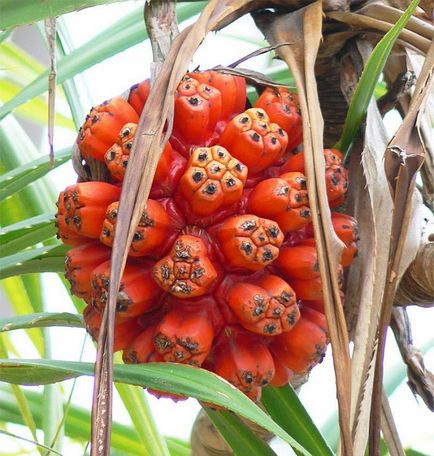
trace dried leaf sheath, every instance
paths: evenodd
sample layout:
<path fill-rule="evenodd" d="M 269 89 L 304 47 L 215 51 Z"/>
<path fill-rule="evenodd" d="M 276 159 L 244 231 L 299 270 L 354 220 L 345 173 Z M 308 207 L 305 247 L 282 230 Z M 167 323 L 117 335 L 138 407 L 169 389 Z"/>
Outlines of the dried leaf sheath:
<path fill-rule="evenodd" d="M 322 137 L 323 133 L 323 122 L 318 100 L 314 72 L 314 66 L 321 36 L 322 12 L 321 3 L 317 3 L 291 14 L 279 17 L 269 24 L 269 18 L 256 18 L 270 44 L 286 41 L 297 43 L 291 46 L 281 48 L 277 51 L 290 67 L 296 81 L 302 113 L 304 136 L 305 164 L 316 241 L 325 301 L 325 309 L 329 325 L 335 368 L 338 392 L 343 449 L 344 454 L 349 455 L 353 453 L 349 426 L 350 408 L 350 386 L 351 370 L 349 354 L 347 329 L 340 299 L 336 270 L 342 250 L 342 244 L 333 233 L 325 189 L 323 149 Z"/>
<path fill-rule="evenodd" d="M 389 326 L 400 269 L 400 265 L 410 219 L 412 195 L 414 191 L 416 174 L 422 165 L 425 153 L 425 148 L 419 132 L 419 121 L 432 86 L 434 77 L 434 43 L 432 43 L 416 85 L 415 91 L 407 114 L 398 131 L 387 147 L 385 154 L 385 172 L 390 188 L 394 204 L 388 269 L 386 279 L 379 325 L 378 350 L 376 355 L 375 372 L 371 410 L 369 447 L 372 454 L 378 454 L 380 446 L 381 397 L 382 391 L 383 365 L 387 327 Z"/>

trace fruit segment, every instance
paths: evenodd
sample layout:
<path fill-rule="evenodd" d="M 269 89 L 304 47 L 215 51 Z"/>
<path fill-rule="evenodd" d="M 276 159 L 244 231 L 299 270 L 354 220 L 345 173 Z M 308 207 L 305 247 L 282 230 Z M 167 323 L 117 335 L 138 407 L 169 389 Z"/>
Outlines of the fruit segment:
<path fill-rule="evenodd" d="M 220 92 L 222 104 L 220 118 L 223 120 L 230 120 L 235 115 L 243 111 L 244 111 L 246 102 L 246 83 L 244 78 L 221 73 L 210 70 L 211 71 L 199 72 L 192 72 L 187 75 L 199 82 L 216 88 Z"/>
<path fill-rule="evenodd" d="M 328 342 L 328 337 L 326 333 L 323 329 L 307 318 L 302 317 L 292 331 L 283 334 L 275 338 L 270 348 L 275 356 L 283 364 L 297 374 L 304 374 L 308 372 L 317 364 L 323 360 Z"/>
<path fill-rule="evenodd" d="M 242 195 L 243 189 L 247 176 L 247 168 L 240 162 L 232 157 L 227 150 L 219 146 L 214 146 L 210 148 L 199 147 L 193 150 L 188 163 L 187 168 L 179 183 L 177 195 L 177 202 L 182 208 L 184 200 L 187 203 L 189 208 L 195 215 L 206 216 L 212 214 L 222 207 L 238 202 Z"/>
<path fill-rule="evenodd" d="M 129 263 L 125 267 L 117 297 L 116 306 L 116 317 L 118 320 L 137 316 L 147 312 L 155 308 L 159 305 L 161 295 L 161 291 L 154 281 L 152 275 L 152 269 L 149 267 L 145 267 L 140 264 L 133 264 Z M 92 303 L 93 307 L 101 312 L 107 304 L 110 282 L 110 260 L 103 263 L 93 270 L 91 275 L 92 297 Z"/>
<path fill-rule="evenodd" d="M 261 172 L 278 161 L 286 149 L 288 138 L 286 132 L 277 124 L 271 123 L 264 109 L 252 108 L 233 118 L 227 125 L 219 139 L 219 144 L 229 150 L 231 154 L 247 166 L 250 174 L 256 174 Z"/>
<path fill-rule="evenodd" d="M 153 270 L 153 275 L 156 282 L 162 289 L 179 298 L 190 298 L 200 296 L 206 294 L 217 279 L 217 272 L 208 256 L 207 248 L 204 243 L 199 237 L 188 235 L 182 235 L 177 238 L 172 249 L 168 255 L 154 265 Z"/>
<path fill-rule="evenodd" d="M 300 114 L 300 110 L 298 96 L 285 88 L 280 87 L 278 88 L 270 87 L 265 89 L 255 103 L 255 107 L 264 109 L 268 115 L 271 122 L 277 123 L 288 134 L 288 139 L 287 150 L 290 151 L 302 143 L 302 119 Z"/>
<path fill-rule="evenodd" d="M 188 156 L 189 149 L 193 146 L 206 145 L 210 142 L 217 123 L 221 116 L 222 104 L 221 95 L 219 90 L 209 85 L 201 83 L 187 75 L 186 75 L 178 86 L 175 96 L 175 114 L 173 128 L 172 139 L 176 145 L 176 148 L 186 156 Z"/>
<path fill-rule="evenodd" d="M 327 196 L 330 203 L 337 201 L 340 205 L 342 202 L 342 198 L 345 194 L 348 188 L 348 174 L 346 169 L 343 165 L 343 157 L 341 152 L 336 149 L 324 149 L 325 166 L 325 175 Z M 285 164 L 280 170 L 280 172 L 293 172 L 295 171 L 303 173 L 305 172 L 304 163 L 304 152 L 299 152 L 299 153 L 291 155 Z"/>
<path fill-rule="evenodd" d="M 311 214 L 306 187 L 306 178 L 302 173 L 296 172 L 289 172 L 278 177 L 264 180 L 254 186 L 248 197 L 247 206 L 247 211 L 259 216 L 268 218 L 277 222 L 279 226 L 285 234 L 292 231 L 296 231 L 301 229 L 311 221 Z M 263 203 L 267 200 L 267 204 Z"/>
<path fill-rule="evenodd" d="M 350 216 L 342 213 L 332 212 L 331 219 L 334 229 L 338 237 L 344 242 L 345 246 L 342 254 L 340 263 L 344 267 L 351 265 L 358 251 L 357 244 L 359 239 L 358 234 L 358 225 L 356 220 Z M 313 236 L 313 229 L 312 225 L 308 225 L 306 228 L 306 234 Z"/>
<path fill-rule="evenodd" d="M 109 204 L 119 199 L 121 190 L 116 186 L 103 182 L 83 182 L 67 187 L 64 191 L 60 193 L 57 204 L 58 208 L 56 216 L 59 233 L 59 237 L 67 239 L 70 232 L 83 237 L 98 239 L 100 234 L 105 215 L 106 209 Z"/>
<path fill-rule="evenodd" d="M 109 148 L 115 143 L 122 128 L 129 122 L 138 122 L 139 118 L 136 112 L 130 104 L 121 97 L 115 97 L 97 106 L 92 108 L 83 125 L 80 129 L 77 140 L 77 144 L 84 159 L 91 157 L 100 161 L 104 161 L 104 155 Z"/>
<path fill-rule="evenodd" d="M 66 254 L 65 263 L 65 278 L 70 282 L 71 288 L 71 293 L 78 297 L 83 298 L 86 302 L 90 302 L 91 294 L 91 273 L 96 267 L 110 259 L 111 254 L 111 250 L 97 242 L 90 243 L 81 245 L 72 249 Z"/>
<path fill-rule="evenodd" d="M 140 83 L 133 85 L 130 90 L 128 101 L 135 111 L 140 116 L 146 103 L 150 90 L 150 79 L 146 79 Z"/>
<path fill-rule="evenodd" d="M 173 149 L 169 142 L 167 143 L 163 151 L 157 167 L 151 192 L 151 196 L 163 197 L 172 195 L 185 168 L 187 163 L 186 159 Z M 124 125 L 120 132 L 116 142 L 106 152 L 104 156 L 104 160 L 109 171 L 113 179 L 117 181 L 122 182 L 124 178 L 129 159 L 129 155 L 132 148 L 134 138 L 137 128 L 137 124 L 133 123 L 129 123 Z"/>
<path fill-rule="evenodd" d="M 256 339 L 248 335 L 231 335 L 218 345 L 215 350 L 213 367 L 213 371 L 230 382 L 242 391 L 255 400 L 259 400 L 260 392 L 260 388 L 267 385 L 273 377 L 275 370 L 272 356 L 268 348 Z"/>
<path fill-rule="evenodd" d="M 293 279 L 312 279 L 320 276 L 316 247 L 308 245 L 296 245 L 282 248 L 279 257 L 275 263 L 276 266 L 288 280 Z"/>
<path fill-rule="evenodd" d="M 207 313 L 205 310 L 197 311 L 187 311 L 180 306 L 167 313 L 156 328 L 153 340 L 156 352 L 160 354 L 165 361 L 170 362 L 176 362 L 200 366 L 209 354 L 212 345 L 214 334 L 213 326 Z"/>
<path fill-rule="evenodd" d="M 234 284 L 229 288 L 227 299 L 229 305 L 239 319 L 242 326 L 252 332 L 266 336 L 275 336 L 284 332 L 290 331 L 297 322 L 299 317 L 299 312 L 294 291 L 287 283 L 278 276 L 270 275 L 266 275 L 254 284 L 239 282 Z"/>
<path fill-rule="evenodd" d="M 254 271 L 262 269 L 272 263 L 279 256 L 279 248 L 283 241 L 284 236 L 278 225 L 273 221 L 252 215 L 241 215 L 228 218 L 223 222 L 211 228 L 210 232 L 215 238 L 219 248 L 224 257 L 225 267 Z"/>
<path fill-rule="evenodd" d="M 177 221 L 170 217 L 161 203 L 155 200 L 149 199 L 136 228 L 129 251 L 129 255 L 137 257 L 154 254 L 165 250 L 164 247 L 172 242 L 178 233 L 179 229 L 182 224 L 180 220 Z M 109 205 L 106 212 L 106 217 L 103 223 L 100 238 L 101 242 L 106 245 L 111 247 L 113 244 L 117 218 L 119 202 L 116 202 Z"/>

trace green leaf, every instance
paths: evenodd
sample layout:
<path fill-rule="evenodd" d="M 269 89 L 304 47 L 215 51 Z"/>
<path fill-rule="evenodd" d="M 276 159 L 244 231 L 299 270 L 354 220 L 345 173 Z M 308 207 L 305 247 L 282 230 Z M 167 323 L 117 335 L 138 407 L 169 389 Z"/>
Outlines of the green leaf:
<path fill-rule="evenodd" d="M 291 386 L 289 385 L 279 388 L 268 386 L 263 389 L 262 398 L 261 400 L 265 408 L 272 418 L 277 423 L 303 447 L 316 456 L 332 456 L 334 453 L 329 447 L 326 441 L 314 423 L 295 392 Z"/>
<path fill-rule="evenodd" d="M 16 113 L 22 117 L 43 126 L 47 123 L 48 113 L 48 106 L 46 101 L 41 97 L 35 97 L 17 109 Z M 18 94 L 22 90 L 22 86 L 12 81 L 4 79 L 0 79 L 0 102 L 4 103 Z M 56 126 L 71 129 L 75 129 L 73 121 L 69 118 L 58 112 L 55 113 L 54 121 Z"/>
<path fill-rule="evenodd" d="M 90 429 L 91 417 L 89 411 L 72 404 L 69 408 L 65 423 L 65 434 L 70 438 L 84 442 L 88 441 L 90 437 Z M 112 429 L 112 448 L 120 450 L 127 455 L 133 454 L 138 455 L 142 455 L 141 448 L 134 431 L 129 427 L 118 423 L 114 421 Z M 22 418 L 16 409 L 16 404 L 12 395 L 3 388 L 0 391 L 0 420 L 6 423 L 24 424 Z M 42 393 L 25 390 L 24 393 L 29 402 L 38 429 L 42 429 Z"/>
<path fill-rule="evenodd" d="M 83 408 L 72 403 L 69 407 L 65 422 L 65 434 L 70 438 L 84 442 L 88 441 L 90 437 L 90 430 L 91 416 L 90 411 Z M 112 432 L 112 448 L 120 451 L 122 455 L 127 455 L 132 454 L 139 455 L 143 455 L 142 445 L 137 436 L 136 432 L 130 426 L 113 421 Z M 10 390 L 10 385 L 4 384 L 0 384 L 0 422 L 18 424 L 22 425 L 25 424 L 21 415 L 17 410 L 16 400 Z M 43 396 L 41 392 L 25 389 L 23 392 L 27 400 L 36 424 L 37 429 L 41 429 L 42 423 L 42 405 Z M 190 449 L 187 443 L 175 438 L 165 437 L 171 456 L 190 456 Z"/>
<path fill-rule="evenodd" d="M 14 43 L 10 42 L 5 42 L 0 45 L 0 56 L 3 69 L 7 69 L 7 76 L 20 85 L 25 85 L 32 81 L 36 77 L 46 69 L 37 59 Z"/>
<path fill-rule="evenodd" d="M 88 87 L 84 84 L 81 85 L 81 95 L 77 87 L 77 82 L 84 82 L 80 79 L 80 75 L 75 78 L 71 78 L 67 80 L 62 84 L 74 123 L 77 131 L 79 129 L 85 117 L 86 112 L 81 103 L 83 92 L 89 95 Z M 75 48 L 68 29 L 62 17 L 57 19 L 56 38 L 58 54 L 62 58 L 74 51 Z"/>
<path fill-rule="evenodd" d="M 144 454 L 157 455 L 169 455 L 166 443 L 160 435 L 153 419 L 152 414 L 146 399 L 143 389 L 139 387 L 120 383 L 116 383 L 116 389 L 127 410 L 135 428 L 138 436 L 141 442 Z"/>
<path fill-rule="evenodd" d="M 205 410 L 211 420 L 230 447 L 236 456 L 243 456 L 247 455 L 252 456 L 276 456 L 276 454 L 267 443 L 262 440 L 255 434 L 233 413 L 226 411 L 215 411 L 205 406 Z"/>
<path fill-rule="evenodd" d="M 138 436 L 142 443 L 144 454 L 169 456 L 168 449 L 166 443 L 160 434 L 154 420 L 145 394 L 142 388 L 135 386 L 121 383 L 117 383 L 116 386 L 117 391 L 127 410 L 135 428 Z M 115 362 L 121 362 L 122 358 L 119 352 L 114 357 Z"/>
<path fill-rule="evenodd" d="M 16 198 L 1 201 L 0 210 L 2 217 L 2 224 L 9 224 L 41 213 L 50 211 L 54 206 L 54 202 L 56 197 L 51 186 L 49 186 L 43 181 L 33 182 L 32 187 L 26 186 L 18 193 Z M 22 127 L 13 116 L 9 116 L 0 123 L 0 142 L 2 149 L 0 156 L 0 173 L 8 172 L 15 168 L 34 160 L 41 155 Z"/>
<path fill-rule="evenodd" d="M 219 405 L 228 409 L 258 424 L 288 443 L 301 454 L 310 454 L 291 437 L 266 414 L 240 391 L 214 374 L 205 370 L 186 365 L 170 363 L 150 363 L 143 365 L 123 365 L 115 364 L 114 369 L 114 377 L 115 381 L 191 396 L 203 401 Z M 92 376 L 94 372 L 94 365 L 90 363 L 50 360 L 7 360 L 0 360 L 0 381 L 17 384 L 36 385 L 52 383 L 84 375 Z"/>
<path fill-rule="evenodd" d="M 29 293 L 29 289 L 26 285 L 23 277 L 10 277 L 5 279 L 1 283 L 2 289 L 9 303 L 16 314 L 20 316 L 34 313 L 35 311 L 34 301 L 31 299 L 31 295 Z M 44 352 L 43 337 L 41 329 L 35 329 L 27 333 L 33 343 L 38 353 L 43 356 Z"/>
<path fill-rule="evenodd" d="M 375 90 L 379 78 L 387 61 L 389 55 L 400 33 L 405 26 L 417 7 L 420 0 L 412 0 L 409 6 L 396 23 L 384 36 L 376 45 L 367 63 L 364 68 L 349 107 L 346 118 L 342 135 L 339 142 L 334 146 L 345 154 L 347 154 L 355 136 L 366 114 L 367 108 Z"/>
<path fill-rule="evenodd" d="M 128 48 L 145 40 L 147 35 L 143 19 L 143 7 L 139 7 L 84 44 L 66 56 L 58 59 L 57 66 L 57 83 L 61 84 L 68 79 L 90 67 Z M 0 119 L 27 101 L 47 91 L 47 78 L 49 73 L 47 69 L 15 97 L 0 107 Z M 190 18 L 201 11 L 206 3 L 201 1 L 188 4 L 180 5 L 177 9 L 179 23 Z M 12 5 L 16 0 L 8 0 Z M 70 0 L 76 4 L 75 0 Z"/>
<path fill-rule="evenodd" d="M 20 315 L 7 318 L 0 319 L 0 332 L 8 331 L 27 328 L 46 327 L 73 327 L 84 328 L 83 319 L 81 315 L 64 312 L 57 313 L 53 312 L 42 312 L 40 313 L 36 313 L 24 315 Z"/>
<path fill-rule="evenodd" d="M 52 214 L 42 214 L 41 216 L 37 216 L 0 229 L 0 256 L 2 257 L 14 254 L 29 247 L 53 237 L 56 233 L 56 228 L 54 224 L 55 219 Z"/>
<path fill-rule="evenodd" d="M 0 201 L 21 190 L 27 185 L 44 176 L 51 170 L 61 165 L 66 162 L 71 158 L 72 148 L 67 148 L 55 153 L 55 155 L 53 167 L 50 167 L 50 163 L 49 156 L 44 156 L 17 167 L 6 173 L 0 176 Z"/>
<path fill-rule="evenodd" d="M 427 454 L 419 452 L 419 451 L 409 448 L 404 450 L 406 456 L 428 456 Z"/>
<path fill-rule="evenodd" d="M 34 440 L 37 441 L 36 429 L 36 425 L 34 419 L 32 415 L 28 401 L 19 385 L 11 385 L 11 389 L 15 397 L 17 404 L 19 410 L 22 417 L 23 421 L 30 431 Z M 4 343 L 4 339 L 0 338 L 0 356 L 5 358 L 9 356 L 8 352 Z"/>
<path fill-rule="evenodd" d="M 21 440 L 28 443 L 31 443 L 38 447 L 49 451 L 50 453 L 62 456 L 62 454 L 40 443 L 33 440 L 29 439 L 26 438 L 13 433 L 3 430 L 0 429 L 0 434 L 1 434 L 17 439 Z"/>
<path fill-rule="evenodd" d="M 191 448 L 188 442 L 182 441 L 181 439 L 170 437 L 166 437 L 166 442 L 171 456 L 191 456 Z"/>
<path fill-rule="evenodd" d="M 21 0 L 18 2 L 15 0 L 2 0 L 1 5 L 0 29 L 22 25 L 57 16 L 82 9 L 99 5 L 124 1 L 122 0 L 63 0 L 36 2 L 33 0 Z"/>
<path fill-rule="evenodd" d="M 0 279 L 21 274 L 40 272 L 64 272 L 64 260 L 66 252 L 72 247 L 58 243 L 53 245 L 33 249 L 20 252 L 0 259 Z"/>

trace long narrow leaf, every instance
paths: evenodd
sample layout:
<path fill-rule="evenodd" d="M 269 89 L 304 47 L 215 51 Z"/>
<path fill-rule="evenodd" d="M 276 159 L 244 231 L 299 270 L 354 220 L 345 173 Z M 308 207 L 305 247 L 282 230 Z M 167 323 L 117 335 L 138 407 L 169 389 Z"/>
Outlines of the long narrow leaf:
<path fill-rule="evenodd" d="M 92 66 L 132 46 L 141 42 L 147 38 L 147 34 L 143 22 L 143 8 L 139 7 L 131 13 L 127 15 L 88 42 L 78 48 L 66 56 L 58 60 L 57 84 L 60 84 L 79 73 Z M 0 119 L 25 102 L 43 93 L 47 90 L 47 83 L 48 71 L 45 71 L 26 87 L 15 97 L 0 107 Z M 178 6 L 178 21 L 183 21 L 199 13 L 206 3 L 201 1 Z M 14 3 L 14 0 L 9 0 Z"/>
<path fill-rule="evenodd" d="M 65 422 L 65 433 L 69 438 L 84 442 L 88 441 L 90 434 L 90 423 L 91 417 L 89 411 L 75 404 L 71 404 Z M 137 436 L 136 432 L 130 426 L 113 421 L 112 448 L 121 452 L 122 456 L 132 454 L 139 455 L 143 455 L 142 445 Z M 12 423 L 21 425 L 25 424 L 17 410 L 15 398 L 7 384 L 0 384 L 0 422 L 7 423 Z M 37 429 L 41 429 L 42 423 L 42 393 L 26 389 L 23 392 L 27 400 L 36 424 Z M 171 456 L 189 456 L 190 449 L 187 443 L 175 438 L 165 437 Z"/>
<path fill-rule="evenodd" d="M 22 274 L 41 272 L 64 272 L 64 260 L 66 252 L 70 249 L 70 246 L 59 244 L 49 246 L 37 248 L 17 253 L 0 259 L 0 279 L 17 275 Z"/>
<path fill-rule="evenodd" d="M 313 454 L 317 456 L 332 456 L 333 453 L 323 436 L 314 423 L 295 392 L 290 385 L 280 388 L 269 386 L 263 389 L 262 402 L 265 408 L 272 418 L 277 423 L 300 444 Z"/>
<path fill-rule="evenodd" d="M 237 416 L 230 412 L 224 411 L 215 411 L 206 406 L 205 408 L 206 412 L 213 423 L 219 431 L 222 436 L 231 448 L 235 455 L 239 456 L 243 456 L 247 455 L 252 456 L 276 456 L 276 453 L 261 439 L 248 428 Z"/>
<path fill-rule="evenodd" d="M 54 216 L 50 214 L 50 218 L 46 221 L 15 230 L 3 231 L 5 230 L 0 229 L 0 257 L 11 255 L 43 241 L 53 238 L 56 233 L 56 229 L 54 225 Z"/>
<path fill-rule="evenodd" d="M 21 85 L 25 85 L 29 83 L 43 71 L 44 67 L 37 59 L 13 42 L 7 41 L 9 42 L 2 43 L 0 47 L 0 55 L 3 68 L 8 70 L 7 75 L 8 78 Z"/>
<path fill-rule="evenodd" d="M 24 118 L 32 121 L 42 126 L 46 124 L 48 108 L 47 103 L 42 97 L 35 97 L 17 109 L 16 113 Z M 22 86 L 12 81 L 2 79 L 4 80 L 0 80 L 0 101 L 3 103 L 17 95 L 22 90 Z M 58 112 L 56 112 L 54 119 L 56 126 L 72 129 L 74 129 L 74 123 L 70 118 Z"/>
<path fill-rule="evenodd" d="M 31 299 L 31 295 L 29 292 L 29 288 L 24 281 L 24 277 L 10 277 L 1 281 L 2 289 L 9 304 L 18 318 L 35 312 L 35 302 Z M 42 356 L 44 355 L 43 337 L 42 330 L 38 328 L 28 332 L 28 335 L 38 353 Z"/>
<path fill-rule="evenodd" d="M 42 312 L 40 313 L 21 315 L 0 319 L 0 332 L 2 332 L 20 329 L 42 327 L 84 327 L 82 315 L 65 312 L 58 313 L 50 312 Z"/>
<path fill-rule="evenodd" d="M 154 421 L 145 395 L 142 388 L 136 386 L 119 383 L 115 385 L 118 393 L 125 406 L 134 425 L 143 448 L 143 453 L 154 455 L 169 456 L 168 449 L 165 441 L 161 437 Z"/>
<path fill-rule="evenodd" d="M 374 93 L 377 82 L 387 61 L 387 59 L 402 29 L 403 29 L 418 5 L 420 0 L 413 0 L 404 13 L 396 23 L 376 45 L 365 67 L 364 68 L 350 105 L 345 122 L 341 138 L 335 147 L 345 153 L 347 153 L 360 126 L 366 114 L 369 103 Z"/>
<path fill-rule="evenodd" d="M 0 176 L 0 201 L 1 201 L 16 192 L 21 190 L 27 185 L 47 174 L 51 169 L 49 161 L 49 155 L 38 158 L 16 168 Z M 53 168 L 57 167 L 68 161 L 71 157 L 72 149 L 68 148 L 55 153 Z"/>
<path fill-rule="evenodd" d="M 62 456 L 62 454 L 54 450 L 49 448 L 49 447 L 39 443 L 33 440 L 29 439 L 26 438 L 13 433 L 3 430 L 0 429 L 0 434 L 2 434 L 11 437 L 15 439 L 21 440 L 28 443 L 31 443 L 40 448 L 47 450 L 52 453 L 57 455 Z"/>
<path fill-rule="evenodd" d="M 11 385 L 11 389 L 15 397 L 19 411 L 24 422 L 30 431 L 34 440 L 37 441 L 36 426 L 28 401 L 19 385 Z M 9 356 L 7 349 L 2 338 L 0 338 L 0 356 L 5 357 Z"/>
<path fill-rule="evenodd" d="M 152 388 L 157 390 L 168 391 L 178 394 L 184 394 L 208 402 L 222 406 L 258 424 L 288 443 L 301 454 L 310 454 L 291 437 L 267 415 L 241 392 L 231 385 L 210 372 L 186 365 L 167 363 L 151 363 L 143 365 L 114 365 L 114 377 L 115 381 Z M 35 385 L 53 383 L 83 375 L 90 376 L 94 375 L 94 365 L 90 363 L 47 360 L 0 360 L 0 381 L 19 384 Z"/>
<path fill-rule="evenodd" d="M 17 3 L 16 0 L 2 0 L 0 22 L 0 29 L 22 25 L 57 16 L 82 9 L 99 5 L 124 1 L 126 0 L 72 0 L 36 2 L 32 0 L 21 0 Z"/>
<path fill-rule="evenodd" d="M 80 95 L 77 83 L 83 82 L 79 75 L 75 78 L 71 78 L 67 80 L 62 84 L 74 123 L 77 130 L 78 130 L 86 114 L 86 111 L 81 103 L 83 92 L 89 96 L 89 88 L 84 84 L 80 84 Z M 59 54 L 59 58 L 63 58 L 74 51 L 75 47 L 74 46 L 67 27 L 62 17 L 57 19 L 57 49 Z"/>

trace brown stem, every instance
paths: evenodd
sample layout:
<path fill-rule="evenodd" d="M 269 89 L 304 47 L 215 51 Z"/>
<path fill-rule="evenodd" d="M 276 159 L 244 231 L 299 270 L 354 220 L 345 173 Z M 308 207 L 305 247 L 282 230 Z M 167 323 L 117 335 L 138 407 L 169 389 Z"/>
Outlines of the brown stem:
<path fill-rule="evenodd" d="M 144 16 L 147 29 L 151 44 L 153 56 L 153 64 L 151 67 L 151 81 L 153 81 L 168 53 L 173 40 L 179 33 L 176 14 L 176 2 L 173 0 L 152 0 L 145 3 Z"/>
<path fill-rule="evenodd" d="M 402 307 L 397 308 L 395 307 L 392 314 L 391 325 L 396 340 L 402 357 L 404 362 L 407 366 L 408 384 L 414 395 L 419 395 L 428 407 L 430 411 L 434 411 L 434 375 L 425 368 L 422 352 L 413 345 L 413 341 L 411 327 L 406 308 Z"/>

